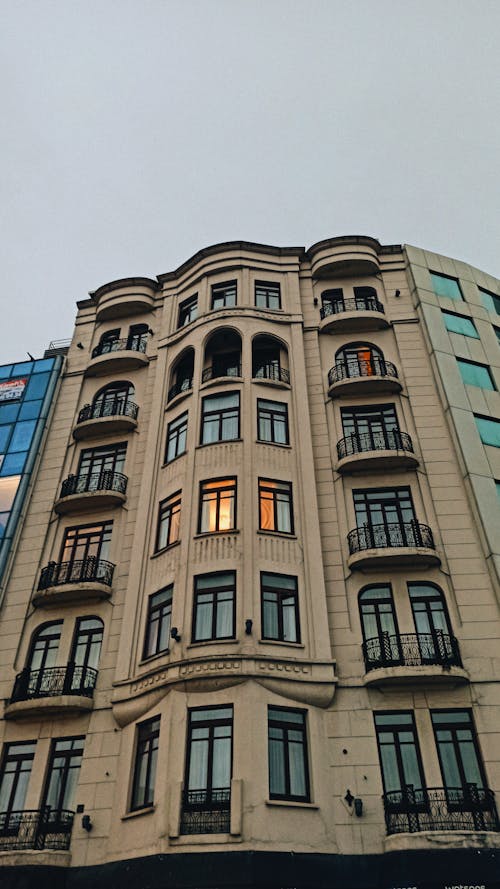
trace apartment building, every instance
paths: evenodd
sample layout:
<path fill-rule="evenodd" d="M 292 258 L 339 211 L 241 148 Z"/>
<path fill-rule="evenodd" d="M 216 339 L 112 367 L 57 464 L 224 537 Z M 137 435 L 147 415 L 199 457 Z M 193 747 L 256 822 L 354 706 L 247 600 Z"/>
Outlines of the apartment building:
<path fill-rule="evenodd" d="M 164 889 L 179 887 L 300 887 L 304 889 L 442 889 L 446 886 L 500 887 L 498 796 L 500 789 L 499 615 L 500 545 L 500 282 L 460 261 L 358 235 L 332 238 L 304 250 L 232 241 L 207 248 L 158 279 L 127 278 L 104 285 L 80 303 L 56 409 L 0 615 L 3 711 L 0 774 L 0 866 L 4 886 L 117 887 Z"/>

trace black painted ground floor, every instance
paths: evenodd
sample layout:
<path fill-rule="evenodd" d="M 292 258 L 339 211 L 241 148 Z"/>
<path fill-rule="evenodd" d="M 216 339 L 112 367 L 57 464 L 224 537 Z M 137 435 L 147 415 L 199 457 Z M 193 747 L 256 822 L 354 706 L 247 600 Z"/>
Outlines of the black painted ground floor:
<path fill-rule="evenodd" d="M 376 856 L 352 856 L 282 852 L 239 852 L 168 854 L 112 862 L 99 866 L 68 869 L 25 864 L 14 867 L 2 867 L 0 862 L 0 889 L 115 889 L 500 889 L 500 850 L 484 849 L 473 849 L 399 852 Z"/>

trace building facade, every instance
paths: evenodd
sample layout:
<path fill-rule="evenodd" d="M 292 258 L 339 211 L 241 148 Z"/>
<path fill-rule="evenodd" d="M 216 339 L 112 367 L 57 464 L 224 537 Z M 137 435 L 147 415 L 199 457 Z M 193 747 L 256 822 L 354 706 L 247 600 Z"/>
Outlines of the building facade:
<path fill-rule="evenodd" d="M 0 865 L 5 886 L 38 885 L 41 877 L 60 887 L 276 887 L 377 889 L 499 885 L 500 702 L 499 698 L 500 444 L 500 282 L 467 265 L 411 247 L 385 246 L 370 237 L 340 237 L 304 249 L 231 242 L 202 250 L 172 273 L 110 282 L 81 302 L 58 401 L 0 616 L 3 712 L 0 784 Z"/>

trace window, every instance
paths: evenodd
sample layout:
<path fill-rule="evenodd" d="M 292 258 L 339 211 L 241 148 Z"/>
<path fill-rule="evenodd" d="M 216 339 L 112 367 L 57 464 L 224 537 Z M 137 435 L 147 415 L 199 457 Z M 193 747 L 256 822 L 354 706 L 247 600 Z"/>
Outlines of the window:
<path fill-rule="evenodd" d="M 409 582 L 408 587 L 409 597 L 418 638 L 419 648 L 422 661 L 429 663 L 441 663 L 456 659 L 452 644 L 452 634 L 445 601 L 442 591 L 431 584 L 414 582 Z"/>
<path fill-rule="evenodd" d="M 440 273 L 436 273 L 431 271 L 430 274 L 432 286 L 436 295 L 449 298 L 455 300 L 463 300 L 462 292 L 459 283 L 457 279 Z"/>
<path fill-rule="evenodd" d="M 47 780 L 41 808 L 50 807 L 50 811 L 47 819 L 59 822 L 61 812 L 74 809 L 76 788 L 84 749 L 84 737 L 55 739 L 52 744 Z"/>
<path fill-rule="evenodd" d="M 272 640 L 294 643 L 300 642 L 300 636 L 297 583 L 297 577 L 273 573 L 261 572 L 261 581 L 262 627 L 262 638 Z"/>
<path fill-rule="evenodd" d="M 493 325 L 493 329 L 498 341 L 498 342 L 500 346 L 500 328 L 497 327 Z"/>
<path fill-rule="evenodd" d="M 464 384 L 466 384 L 490 390 L 495 390 L 495 385 L 489 367 L 475 362 L 457 358 L 458 367 Z"/>
<path fill-rule="evenodd" d="M 476 424 L 481 440 L 484 444 L 493 446 L 500 447 L 500 421 L 490 418 L 474 414 Z"/>
<path fill-rule="evenodd" d="M 32 639 L 27 665 L 30 672 L 26 692 L 27 698 L 43 696 L 45 692 L 50 693 L 53 679 L 51 673 L 45 672 L 56 665 L 63 621 L 57 621 L 42 626 L 37 629 Z"/>
<path fill-rule="evenodd" d="M 305 713 L 299 710 L 286 709 L 278 707 L 268 707 L 268 748 L 269 770 L 269 793 L 270 799 L 281 799 L 309 801 L 309 783 L 307 755 L 306 722 Z"/>
<path fill-rule="evenodd" d="M 167 403 L 182 393 L 189 392 L 192 390 L 194 365 L 194 350 L 190 348 L 184 351 L 179 359 L 174 366 L 171 376 L 171 384 L 167 394 Z"/>
<path fill-rule="evenodd" d="M 198 308 L 198 295 L 196 294 L 180 303 L 179 307 L 178 322 L 177 327 L 180 328 L 192 322 L 197 318 Z"/>
<path fill-rule="evenodd" d="M 235 638 L 235 586 L 236 576 L 234 571 L 201 575 L 195 578 L 192 641 L 197 642 L 211 640 Z"/>
<path fill-rule="evenodd" d="M 500 501 L 500 481 L 495 481 L 496 491 L 497 495 Z"/>
<path fill-rule="evenodd" d="M 130 326 L 126 346 L 127 349 L 144 353 L 146 352 L 147 340 L 149 329 L 148 324 L 139 324 Z"/>
<path fill-rule="evenodd" d="M 179 532 L 181 501 L 180 491 L 179 491 L 160 503 L 157 533 L 155 551 L 159 551 L 171 545 L 179 540 Z"/>
<path fill-rule="evenodd" d="M 292 487 L 291 483 L 259 478 L 259 530 L 287 533 L 294 533 L 292 497 Z"/>
<path fill-rule="evenodd" d="M 398 629 L 391 588 L 389 584 L 381 584 L 365 588 L 359 595 L 359 604 L 364 644 L 365 661 L 371 668 L 401 663 L 401 658 Z"/>
<path fill-rule="evenodd" d="M 148 602 L 148 609 L 146 621 L 146 628 L 143 657 L 148 658 L 163 652 L 168 652 L 169 647 L 172 607 L 173 586 L 172 584 L 150 596 Z"/>
<path fill-rule="evenodd" d="M 392 488 L 361 490 L 353 490 L 353 496 L 358 534 L 367 547 L 409 546 L 423 545 L 419 540 L 419 527 L 415 520 L 415 515 L 410 488 L 406 487 Z"/>
<path fill-rule="evenodd" d="M 135 392 L 133 385 L 126 381 L 112 382 L 99 391 L 96 395 L 93 402 L 91 410 L 88 415 L 83 416 L 82 419 L 96 418 L 126 414 L 126 415 L 135 416 L 131 411 L 133 407 L 133 399 Z"/>
<path fill-rule="evenodd" d="M 99 663 L 104 627 L 103 622 L 97 617 L 85 617 L 77 620 L 71 657 L 74 667 L 72 689 L 79 689 L 94 688 L 96 680 L 96 673 Z"/>
<path fill-rule="evenodd" d="M 239 438 L 240 431 L 239 427 L 240 415 L 240 396 L 238 392 L 234 392 L 202 398 L 202 418 L 201 443 L 206 444 L 221 441 L 234 440 Z"/>
<path fill-rule="evenodd" d="M 322 313 L 323 317 L 328 315 L 340 313 L 345 311 L 345 307 L 343 291 L 341 288 L 330 289 L 321 293 Z"/>
<path fill-rule="evenodd" d="M 62 545 L 60 561 L 69 563 L 73 565 L 90 560 L 100 561 L 108 558 L 113 522 L 108 522 L 100 524 L 80 526 L 66 529 L 64 540 Z"/>
<path fill-rule="evenodd" d="M 412 788 L 415 803 L 425 806 L 425 783 L 423 773 L 416 729 L 412 712 L 399 711 L 391 713 L 374 713 L 375 724 L 384 791 L 389 797 L 388 802 L 395 806 L 406 801 L 408 787 Z"/>
<path fill-rule="evenodd" d="M 83 450 L 80 456 L 79 468 L 77 474 L 78 480 L 75 493 L 97 490 L 112 484 L 112 476 L 116 473 L 123 473 L 127 447 L 126 442 L 112 445 Z"/>
<path fill-rule="evenodd" d="M 167 464 L 186 451 L 188 413 L 185 412 L 168 424 L 165 457 L 165 461 Z"/>
<path fill-rule="evenodd" d="M 97 348 L 93 350 L 92 357 L 94 357 L 114 351 L 120 348 L 120 329 L 118 328 L 103 333 L 99 341 Z"/>
<path fill-rule="evenodd" d="M 478 287 L 483 305 L 488 311 L 493 312 L 500 315 L 500 295 L 495 294 L 483 288 Z"/>
<path fill-rule="evenodd" d="M 160 716 L 141 723 L 137 727 L 137 742 L 131 802 L 131 811 L 154 805 L 154 790 L 160 729 Z"/>
<path fill-rule="evenodd" d="M 271 380 L 277 382 L 290 383 L 290 374 L 287 368 L 282 366 L 282 359 L 286 360 L 286 351 L 277 340 L 271 337 L 260 336 L 255 338 L 252 345 L 252 377 L 255 379 L 262 379 Z"/>
<path fill-rule="evenodd" d="M 185 834 L 230 832 L 230 800 L 232 769 L 232 736 L 233 710 L 231 706 L 206 709 L 197 708 L 189 710 L 185 787 L 181 820 L 181 833 Z"/>
<path fill-rule="evenodd" d="M 487 786 L 470 711 L 466 710 L 436 710 L 431 712 L 431 716 L 444 786 L 449 792 L 453 791 L 448 803 L 459 805 L 463 800 L 463 796 L 470 794 L 471 784 L 476 788 L 483 788 Z"/>
<path fill-rule="evenodd" d="M 448 331 L 461 334 L 468 337 L 479 338 L 479 335 L 472 319 L 464 316 L 442 310 L 442 313 L 445 326 Z"/>
<path fill-rule="evenodd" d="M 234 529 L 236 520 L 236 478 L 229 478 L 203 482 L 200 486 L 200 504 L 198 533 L 225 531 Z"/>
<path fill-rule="evenodd" d="M 15 742 L 5 745 L 0 780 L 0 833 L 4 835 L 10 832 L 16 834 L 19 826 L 19 817 L 15 814 L 23 810 L 35 753 L 36 741 L 29 741 L 19 743 Z"/>
<path fill-rule="evenodd" d="M 230 281 L 212 286 L 212 310 L 235 307 L 236 305 L 237 281 Z"/>
<path fill-rule="evenodd" d="M 345 439 L 344 441 L 346 454 L 353 454 L 361 450 L 394 449 L 402 446 L 400 431 L 394 404 L 386 404 L 384 405 L 363 406 L 355 408 L 341 408 L 341 415 Z"/>
<path fill-rule="evenodd" d="M 289 444 L 288 414 L 288 406 L 284 403 L 271 401 L 263 399 L 257 399 L 257 414 L 258 440 L 280 444 Z"/>
<path fill-rule="evenodd" d="M 280 283 L 276 283 L 256 281 L 255 284 L 255 303 L 256 307 L 277 310 L 281 309 Z"/>
<path fill-rule="evenodd" d="M 385 360 L 381 351 L 372 345 L 362 343 L 343 347 L 336 353 L 335 362 L 336 379 L 364 376 L 383 375 L 387 375 L 387 366 Z"/>

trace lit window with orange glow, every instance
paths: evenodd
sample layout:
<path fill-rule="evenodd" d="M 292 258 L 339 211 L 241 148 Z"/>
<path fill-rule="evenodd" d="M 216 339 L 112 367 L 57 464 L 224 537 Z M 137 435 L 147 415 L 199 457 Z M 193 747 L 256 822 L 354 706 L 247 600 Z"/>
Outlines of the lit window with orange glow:
<path fill-rule="evenodd" d="M 234 530 L 236 519 L 236 478 L 224 478 L 202 482 L 200 490 L 200 504 L 198 533 L 210 533 Z"/>
<path fill-rule="evenodd" d="M 267 479 L 259 479 L 259 530 L 286 533 L 294 533 L 293 519 L 292 490 L 291 483 Z"/>

